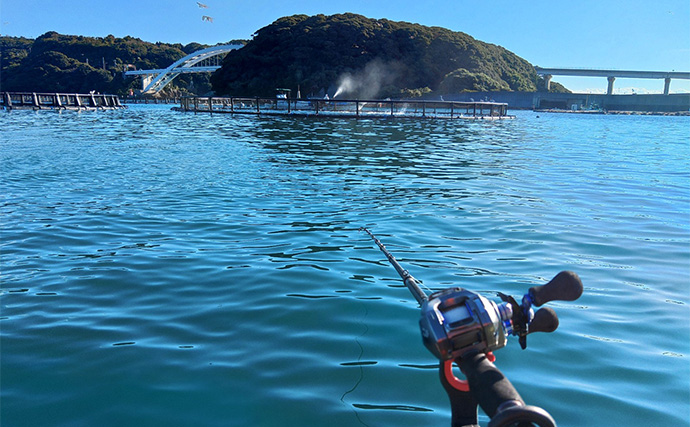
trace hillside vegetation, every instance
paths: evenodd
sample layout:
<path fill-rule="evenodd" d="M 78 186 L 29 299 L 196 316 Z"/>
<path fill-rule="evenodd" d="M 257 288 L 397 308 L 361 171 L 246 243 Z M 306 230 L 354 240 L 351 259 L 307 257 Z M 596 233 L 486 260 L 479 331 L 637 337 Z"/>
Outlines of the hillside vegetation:
<path fill-rule="evenodd" d="M 86 93 L 93 90 L 98 92 L 122 95 L 141 89 L 141 77 L 123 77 L 124 69 L 158 69 L 165 68 L 184 56 L 207 46 L 192 42 L 188 45 L 145 42 L 133 37 L 116 38 L 112 35 L 102 38 L 68 35 L 64 35 L 54 32 L 48 32 L 34 40 L 16 37 L 0 37 L 1 66 L 0 87 L 3 91 L 72 92 Z M 211 90 L 208 74 L 179 76 L 167 89 L 168 94 L 205 93 Z"/>
<path fill-rule="evenodd" d="M 543 91 L 543 82 L 530 63 L 502 47 L 479 41 L 464 33 L 403 22 L 370 19 L 354 13 L 330 16 L 318 15 L 314 16 L 298 15 L 281 18 L 256 32 L 251 41 L 233 40 L 227 43 L 247 44 L 241 49 L 232 51 L 225 57 L 222 68 L 214 74 L 182 74 L 167 87 L 161 95 L 209 94 L 247 96 L 275 96 L 275 88 L 291 88 L 294 94 L 300 88 L 302 96 L 333 96 L 363 99 L 377 97 L 405 98 L 424 96 L 430 97 L 467 91 Z M 132 69 L 163 69 L 188 54 L 208 46 L 195 43 L 186 44 L 149 43 L 133 37 L 117 38 L 111 35 L 103 38 L 70 35 L 48 32 L 34 40 L 20 37 L 0 37 L 0 91 L 72 92 L 97 92 L 124 95 L 141 91 L 141 77 L 125 77 L 122 71 Z M 552 82 L 551 91 L 566 91 L 562 86 Z"/>
<path fill-rule="evenodd" d="M 341 14 L 330 16 L 318 15 L 314 16 L 300 15 L 285 17 L 259 30 L 245 47 L 227 55 L 221 68 L 210 79 L 216 94 L 272 96 L 277 88 L 300 89 L 302 96 L 336 96 L 353 98 L 421 96 L 432 92 L 439 94 L 467 91 L 536 91 L 543 83 L 530 63 L 502 47 L 479 41 L 464 33 L 404 22 L 371 19 L 355 14 Z M 552 84 L 555 91 L 563 88 Z"/>

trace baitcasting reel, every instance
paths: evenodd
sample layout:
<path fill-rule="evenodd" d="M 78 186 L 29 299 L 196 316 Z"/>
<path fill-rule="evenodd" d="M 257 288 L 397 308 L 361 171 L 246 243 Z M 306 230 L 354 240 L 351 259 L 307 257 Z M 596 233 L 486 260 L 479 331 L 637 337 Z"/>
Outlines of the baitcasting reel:
<path fill-rule="evenodd" d="M 498 293 L 503 302 L 498 304 L 474 292 L 460 288 L 451 288 L 434 293 L 421 302 L 422 306 L 420 322 L 420 327 L 424 343 L 431 353 L 441 360 L 455 360 L 468 353 L 475 352 L 488 353 L 506 346 L 508 335 L 518 336 L 522 349 L 526 348 L 526 335 L 533 332 L 553 332 L 558 326 L 558 318 L 551 308 L 540 308 L 535 315 L 532 305 L 539 306 L 549 301 L 556 300 L 573 301 L 582 294 L 582 284 L 576 273 L 565 271 L 560 273 L 551 281 L 545 285 L 530 288 L 528 293 L 523 297 L 521 306 L 513 297 Z"/>
<path fill-rule="evenodd" d="M 367 228 L 360 228 L 368 233 L 386 256 L 422 308 L 420 327 L 425 346 L 441 361 L 458 359 L 464 354 L 473 352 L 488 353 L 506 346 L 508 335 L 518 336 L 521 348 L 526 349 L 526 335 L 533 332 L 553 332 L 558 326 L 558 319 L 555 312 L 549 308 L 541 308 L 535 313 L 531 306 L 539 306 L 552 300 L 574 301 L 583 293 L 583 284 L 575 272 L 565 271 L 558 274 L 547 284 L 530 288 L 520 304 L 511 296 L 498 293 L 503 302 L 498 305 L 477 293 L 458 287 L 448 289 L 433 293 L 429 296 L 420 288 L 416 280 L 407 270 L 403 269 L 394 257 L 376 237 Z"/>

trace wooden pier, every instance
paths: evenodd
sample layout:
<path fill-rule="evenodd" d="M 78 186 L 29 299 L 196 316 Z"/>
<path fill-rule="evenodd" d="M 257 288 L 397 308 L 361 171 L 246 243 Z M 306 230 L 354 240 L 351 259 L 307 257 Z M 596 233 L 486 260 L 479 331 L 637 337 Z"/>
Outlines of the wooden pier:
<path fill-rule="evenodd" d="M 46 93 L 24 92 L 2 92 L 0 96 L 0 107 L 7 110 L 18 109 L 47 110 L 102 110 L 127 108 L 120 102 L 118 95 L 96 94 L 92 93 L 86 94 Z"/>
<path fill-rule="evenodd" d="M 229 97 L 182 97 L 178 111 L 191 112 L 267 115 L 283 115 L 333 117 L 377 118 L 433 118 L 456 119 L 496 119 L 513 118 L 507 114 L 508 104 L 491 102 L 426 101 L 418 100 L 373 100 L 303 99 Z"/>

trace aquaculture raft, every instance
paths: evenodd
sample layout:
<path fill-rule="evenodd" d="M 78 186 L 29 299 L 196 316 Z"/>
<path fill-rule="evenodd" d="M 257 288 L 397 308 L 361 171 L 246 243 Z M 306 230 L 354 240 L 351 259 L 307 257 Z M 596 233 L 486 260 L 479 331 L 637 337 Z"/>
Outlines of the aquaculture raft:
<path fill-rule="evenodd" d="M 507 115 L 508 104 L 491 102 L 420 101 L 400 100 L 373 100 L 303 99 L 230 97 L 182 97 L 178 111 L 193 112 L 239 114 L 311 116 L 328 117 L 385 118 L 401 117 L 414 118 L 480 119 L 494 119 L 513 118 Z"/>
<path fill-rule="evenodd" d="M 2 92 L 0 99 L 0 107 L 7 110 L 16 109 L 31 109 L 35 110 L 52 109 L 84 110 L 109 109 L 117 109 L 126 108 L 121 103 L 119 97 L 115 95 L 88 93 L 90 94 L 43 93 L 29 92 Z"/>

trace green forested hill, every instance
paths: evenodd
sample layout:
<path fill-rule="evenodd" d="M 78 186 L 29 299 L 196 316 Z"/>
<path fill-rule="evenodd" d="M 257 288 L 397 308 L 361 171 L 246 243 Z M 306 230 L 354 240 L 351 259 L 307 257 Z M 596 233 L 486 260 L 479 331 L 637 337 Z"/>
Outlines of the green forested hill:
<path fill-rule="evenodd" d="M 403 22 L 370 19 L 355 13 L 329 16 L 296 15 L 282 18 L 259 30 L 244 48 L 228 53 L 221 68 L 212 76 L 205 74 L 187 74 L 178 76 L 162 95 L 205 94 L 213 89 L 218 95 L 274 96 L 276 88 L 300 89 L 303 96 L 328 94 L 354 98 L 390 97 L 394 98 L 455 93 L 465 91 L 534 91 L 543 89 L 543 83 L 530 63 L 502 47 L 479 41 L 464 33 Z M 123 70 L 165 68 L 184 56 L 207 46 L 196 43 L 185 45 L 147 42 L 131 37 L 117 38 L 111 35 L 103 38 L 69 35 L 48 32 L 34 40 L 18 37 L 0 37 L 0 91 L 74 92 L 96 92 L 124 95 L 141 89 L 141 77 L 123 77 Z M 552 91 L 566 91 L 563 87 L 552 81 Z M 229 43 L 246 43 L 235 39 Z"/>
<path fill-rule="evenodd" d="M 464 33 L 404 22 L 371 19 L 355 14 L 342 14 L 330 16 L 318 15 L 314 16 L 300 15 L 285 17 L 257 31 L 254 37 L 244 48 L 227 54 L 221 69 L 212 76 L 211 82 L 217 94 L 268 96 L 274 94 L 276 88 L 290 88 L 294 91 L 299 87 L 303 96 L 327 94 L 361 98 L 413 96 L 431 92 L 450 93 L 465 91 L 492 91 L 497 90 L 536 91 L 541 82 L 530 63 L 502 47 L 479 41 Z"/>
<path fill-rule="evenodd" d="M 186 55 L 207 46 L 196 43 L 191 43 L 185 46 L 179 44 L 149 43 L 133 37 L 116 38 L 112 36 L 100 38 L 59 34 L 55 32 L 49 32 L 34 40 L 14 37 L 0 37 L 1 64 L 0 89 L 4 91 L 87 92 L 94 90 L 98 92 L 125 95 L 131 89 L 135 91 L 141 88 L 141 78 L 123 77 L 122 73 L 124 69 L 148 69 L 165 68 Z M 170 93 L 204 93 L 210 91 L 209 74 L 179 76 L 167 90 Z"/>

